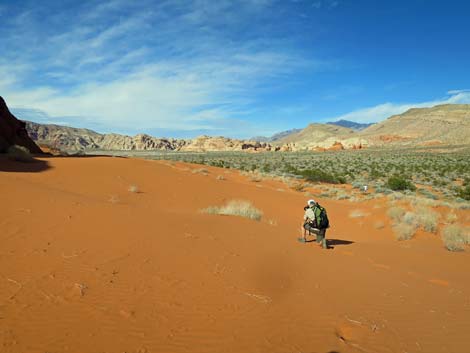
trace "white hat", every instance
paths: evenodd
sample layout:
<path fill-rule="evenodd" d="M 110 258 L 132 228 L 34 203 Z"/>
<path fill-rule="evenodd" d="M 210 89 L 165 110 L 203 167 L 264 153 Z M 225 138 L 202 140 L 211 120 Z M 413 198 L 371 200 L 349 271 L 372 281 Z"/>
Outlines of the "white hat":
<path fill-rule="evenodd" d="M 311 199 L 309 200 L 308 200 L 307 204 L 310 205 L 315 205 L 316 204 L 315 200 Z"/>

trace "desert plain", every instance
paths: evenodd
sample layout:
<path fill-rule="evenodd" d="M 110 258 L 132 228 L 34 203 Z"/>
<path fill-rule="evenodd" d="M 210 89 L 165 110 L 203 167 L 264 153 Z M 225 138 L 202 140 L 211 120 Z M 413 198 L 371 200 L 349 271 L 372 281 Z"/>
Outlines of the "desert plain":
<path fill-rule="evenodd" d="M 107 352 L 132 353 L 237 352 L 328 353 L 437 352 L 462 353 L 470 351 L 470 253 L 447 251 L 438 235 L 419 230 L 411 240 L 397 241 L 387 215 L 388 199 L 383 197 L 357 202 L 320 198 L 314 188 L 309 193 L 328 210 L 331 226 L 327 233 L 329 249 L 324 251 L 315 242 L 301 243 L 297 241 L 307 196 L 275 180 L 251 181 L 239 171 L 210 167 L 199 173 L 200 166 L 186 163 L 111 157 L 39 157 L 36 163 L 19 163 L 2 157 L 0 164 L 0 352 L 5 353 L 96 353 Z M 263 213 L 260 220 L 204 213 L 207 207 L 222 205 L 232 200 L 246 200 Z M 470 224 L 470 210 L 453 210 L 463 226 Z M 444 227 L 447 208 L 435 207 L 442 217 L 438 227 Z"/>

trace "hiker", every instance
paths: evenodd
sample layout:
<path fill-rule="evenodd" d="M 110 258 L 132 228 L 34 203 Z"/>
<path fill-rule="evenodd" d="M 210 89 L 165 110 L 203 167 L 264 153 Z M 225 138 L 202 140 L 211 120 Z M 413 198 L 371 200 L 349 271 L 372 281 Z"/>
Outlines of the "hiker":
<path fill-rule="evenodd" d="M 308 230 L 309 236 L 312 233 L 316 235 L 316 242 L 321 245 L 325 249 L 327 249 L 326 235 L 326 231 L 329 226 L 329 222 L 326 211 L 323 207 L 318 204 L 315 200 L 312 199 L 307 201 L 307 206 L 304 207 L 305 214 L 304 215 L 304 219 L 302 224 L 303 236 L 303 242 L 306 242 L 306 234 Z"/>

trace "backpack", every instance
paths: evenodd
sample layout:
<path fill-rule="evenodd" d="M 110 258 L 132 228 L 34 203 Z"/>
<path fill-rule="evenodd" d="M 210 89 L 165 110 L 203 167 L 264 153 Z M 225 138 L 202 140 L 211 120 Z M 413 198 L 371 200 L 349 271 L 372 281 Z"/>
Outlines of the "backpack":
<path fill-rule="evenodd" d="M 326 209 L 318 204 L 314 210 L 316 217 L 317 228 L 320 229 L 325 229 L 329 228 L 329 220 L 327 214 Z M 319 214 L 317 214 L 316 209 L 318 209 L 320 210 Z"/>

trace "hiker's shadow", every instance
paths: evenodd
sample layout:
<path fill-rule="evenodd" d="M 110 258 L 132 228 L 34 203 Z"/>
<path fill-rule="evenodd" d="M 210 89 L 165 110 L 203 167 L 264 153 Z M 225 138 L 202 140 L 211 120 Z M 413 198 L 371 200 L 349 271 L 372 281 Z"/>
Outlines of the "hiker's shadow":
<path fill-rule="evenodd" d="M 354 243 L 354 241 L 338 239 L 327 239 L 327 245 L 330 246 L 346 245 L 350 245 Z"/>
<path fill-rule="evenodd" d="M 334 249 L 335 246 L 348 245 L 350 245 L 354 243 L 353 241 L 338 239 L 329 239 L 327 238 L 326 240 L 328 249 Z M 312 243 L 316 242 L 316 239 L 314 238 L 312 239 L 308 239 L 304 242 L 308 243 Z M 299 238 L 299 242 L 301 239 L 302 238 Z"/>

